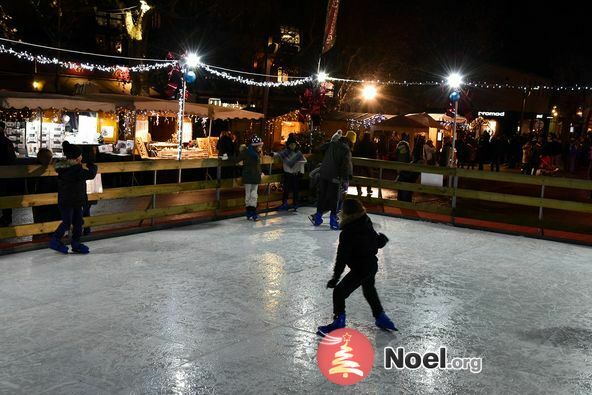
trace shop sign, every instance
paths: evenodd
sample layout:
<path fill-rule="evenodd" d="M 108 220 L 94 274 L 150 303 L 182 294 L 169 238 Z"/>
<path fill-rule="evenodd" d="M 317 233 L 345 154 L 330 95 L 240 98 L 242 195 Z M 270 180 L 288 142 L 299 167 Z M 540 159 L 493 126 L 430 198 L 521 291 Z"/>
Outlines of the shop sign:
<path fill-rule="evenodd" d="M 479 113 L 478 111 L 478 116 L 487 117 L 503 117 L 505 116 L 505 112 L 500 112 L 484 111 L 480 111 Z"/>

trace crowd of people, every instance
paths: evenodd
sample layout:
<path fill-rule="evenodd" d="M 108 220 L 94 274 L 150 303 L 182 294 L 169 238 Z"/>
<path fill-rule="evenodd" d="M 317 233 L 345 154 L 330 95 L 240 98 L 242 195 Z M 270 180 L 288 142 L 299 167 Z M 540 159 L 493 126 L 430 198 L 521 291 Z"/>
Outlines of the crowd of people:
<path fill-rule="evenodd" d="M 444 137 L 439 148 L 422 133 L 416 134 L 411 141 L 409 134 L 393 132 L 390 136 L 384 134 L 372 138 L 369 132 L 361 133 L 359 142 L 353 149 L 353 156 L 358 157 L 428 165 L 445 166 L 453 165 L 462 168 L 483 170 L 487 168 L 491 171 L 499 172 L 502 165 L 529 175 L 547 175 L 561 172 L 567 175 L 583 175 L 592 179 L 592 134 L 573 136 L 568 139 L 560 139 L 555 133 L 540 133 L 518 134 L 507 136 L 501 133 L 492 134 L 486 130 L 476 137 L 474 133 L 461 130 L 458 133 L 453 156 L 451 151 L 453 139 L 449 136 Z M 371 177 L 371 169 L 361 167 L 355 171 L 357 175 Z"/>

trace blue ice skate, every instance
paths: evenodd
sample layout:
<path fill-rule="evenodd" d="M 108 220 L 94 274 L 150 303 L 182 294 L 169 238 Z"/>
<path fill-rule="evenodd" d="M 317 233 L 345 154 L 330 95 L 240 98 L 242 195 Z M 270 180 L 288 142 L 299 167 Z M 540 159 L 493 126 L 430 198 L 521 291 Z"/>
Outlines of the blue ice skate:
<path fill-rule="evenodd" d="M 55 251 L 59 252 L 63 254 L 68 254 L 69 248 L 65 245 L 59 240 L 55 238 L 52 238 L 49 243 L 49 248 Z"/>
<path fill-rule="evenodd" d="M 320 226 L 323 222 L 322 218 L 322 214 L 318 213 L 316 213 L 308 216 L 309 219 L 314 226 Z"/>
<path fill-rule="evenodd" d="M 331 215 L 330 218 L 330 228 L 333 230 L 339 230 L 339 223 L 336 215 Z"/>
<path fill-rule="evenodd" d="M 83 254 L 87 254 L 90 252 L 89 247 L 81 243 L 72 243 L 72 251 L 75 253 Z"/>
<path fill-rule="evenodd" d="M 398 331 L 393 321 L 383 312 L 376 318 L 375 325 L 380 328 L 383 329 L 393 331 Z"/>
<path fill-rule="evenodd" d="M 335 317 L 333 322 L 332 323 L 325 326 L 319 326 L 318 328 L 317 335 L 324 337 L 331 332 L 337 329 L 344 328 L 346 325 L 346 317 L 345 313 L 342 313 Z"/>

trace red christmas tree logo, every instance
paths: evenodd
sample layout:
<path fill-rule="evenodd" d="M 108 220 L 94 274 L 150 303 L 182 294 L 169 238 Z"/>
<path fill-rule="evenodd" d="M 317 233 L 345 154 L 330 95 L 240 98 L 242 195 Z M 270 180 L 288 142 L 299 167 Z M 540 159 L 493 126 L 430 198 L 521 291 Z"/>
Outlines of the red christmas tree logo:
<path fill-rule="evenodd" d="M 343 328 L 332 332 L 321 341 L 317 354 L 317 360 L 319 368 L 325 377 L 330 381 L 336 384 L 343 385 L 352 385 L 362 380 L 369 375 L 372 369 L 374 360 L 374 351 L 372 345 L 364 335 L 357 331 L 350 328 Z"/>

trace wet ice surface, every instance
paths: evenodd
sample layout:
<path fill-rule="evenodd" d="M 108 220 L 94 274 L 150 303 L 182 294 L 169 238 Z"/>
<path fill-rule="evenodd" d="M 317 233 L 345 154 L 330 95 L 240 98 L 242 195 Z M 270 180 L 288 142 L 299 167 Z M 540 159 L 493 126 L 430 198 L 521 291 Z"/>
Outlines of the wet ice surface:
<path fill-rule="evenodd" d="M 306 217 L 312 210 L 304 208 L 300 214 L 273 214 L 257 224 L 240 218 L 88 243 L 92 254 L 64 256 L 45 250 L 0 257 L 0 393 L 136 393 L 425 393 L 495 392 L 500 393 L 590 393 L 592 389 L 592 320 L 590 286 L 592 275 L 592 252 L 590 248 L 372 215 L 375 226 L 392 240 L 381 252 L 377 288 L 385 308 L 401 329 L 395 335 L 375 329 L 370 312 L 359 289 L 347 301 L 348 325 L 367 335 L 376 351 L 374 370 L 366 380 L 346 390 L 327 381 L 316 367 L 317 326 L 331 321 L 331 292 L 323 287 L 331 274 L 338 232 L 328 230 L 328 225 L 313 229 Z M 421 353 L 447 346 L 449 357 L 483 357 L 483 372 L 428 370 L 387 371 L 382 367 L 384 346 L 400 347 Z"/>

